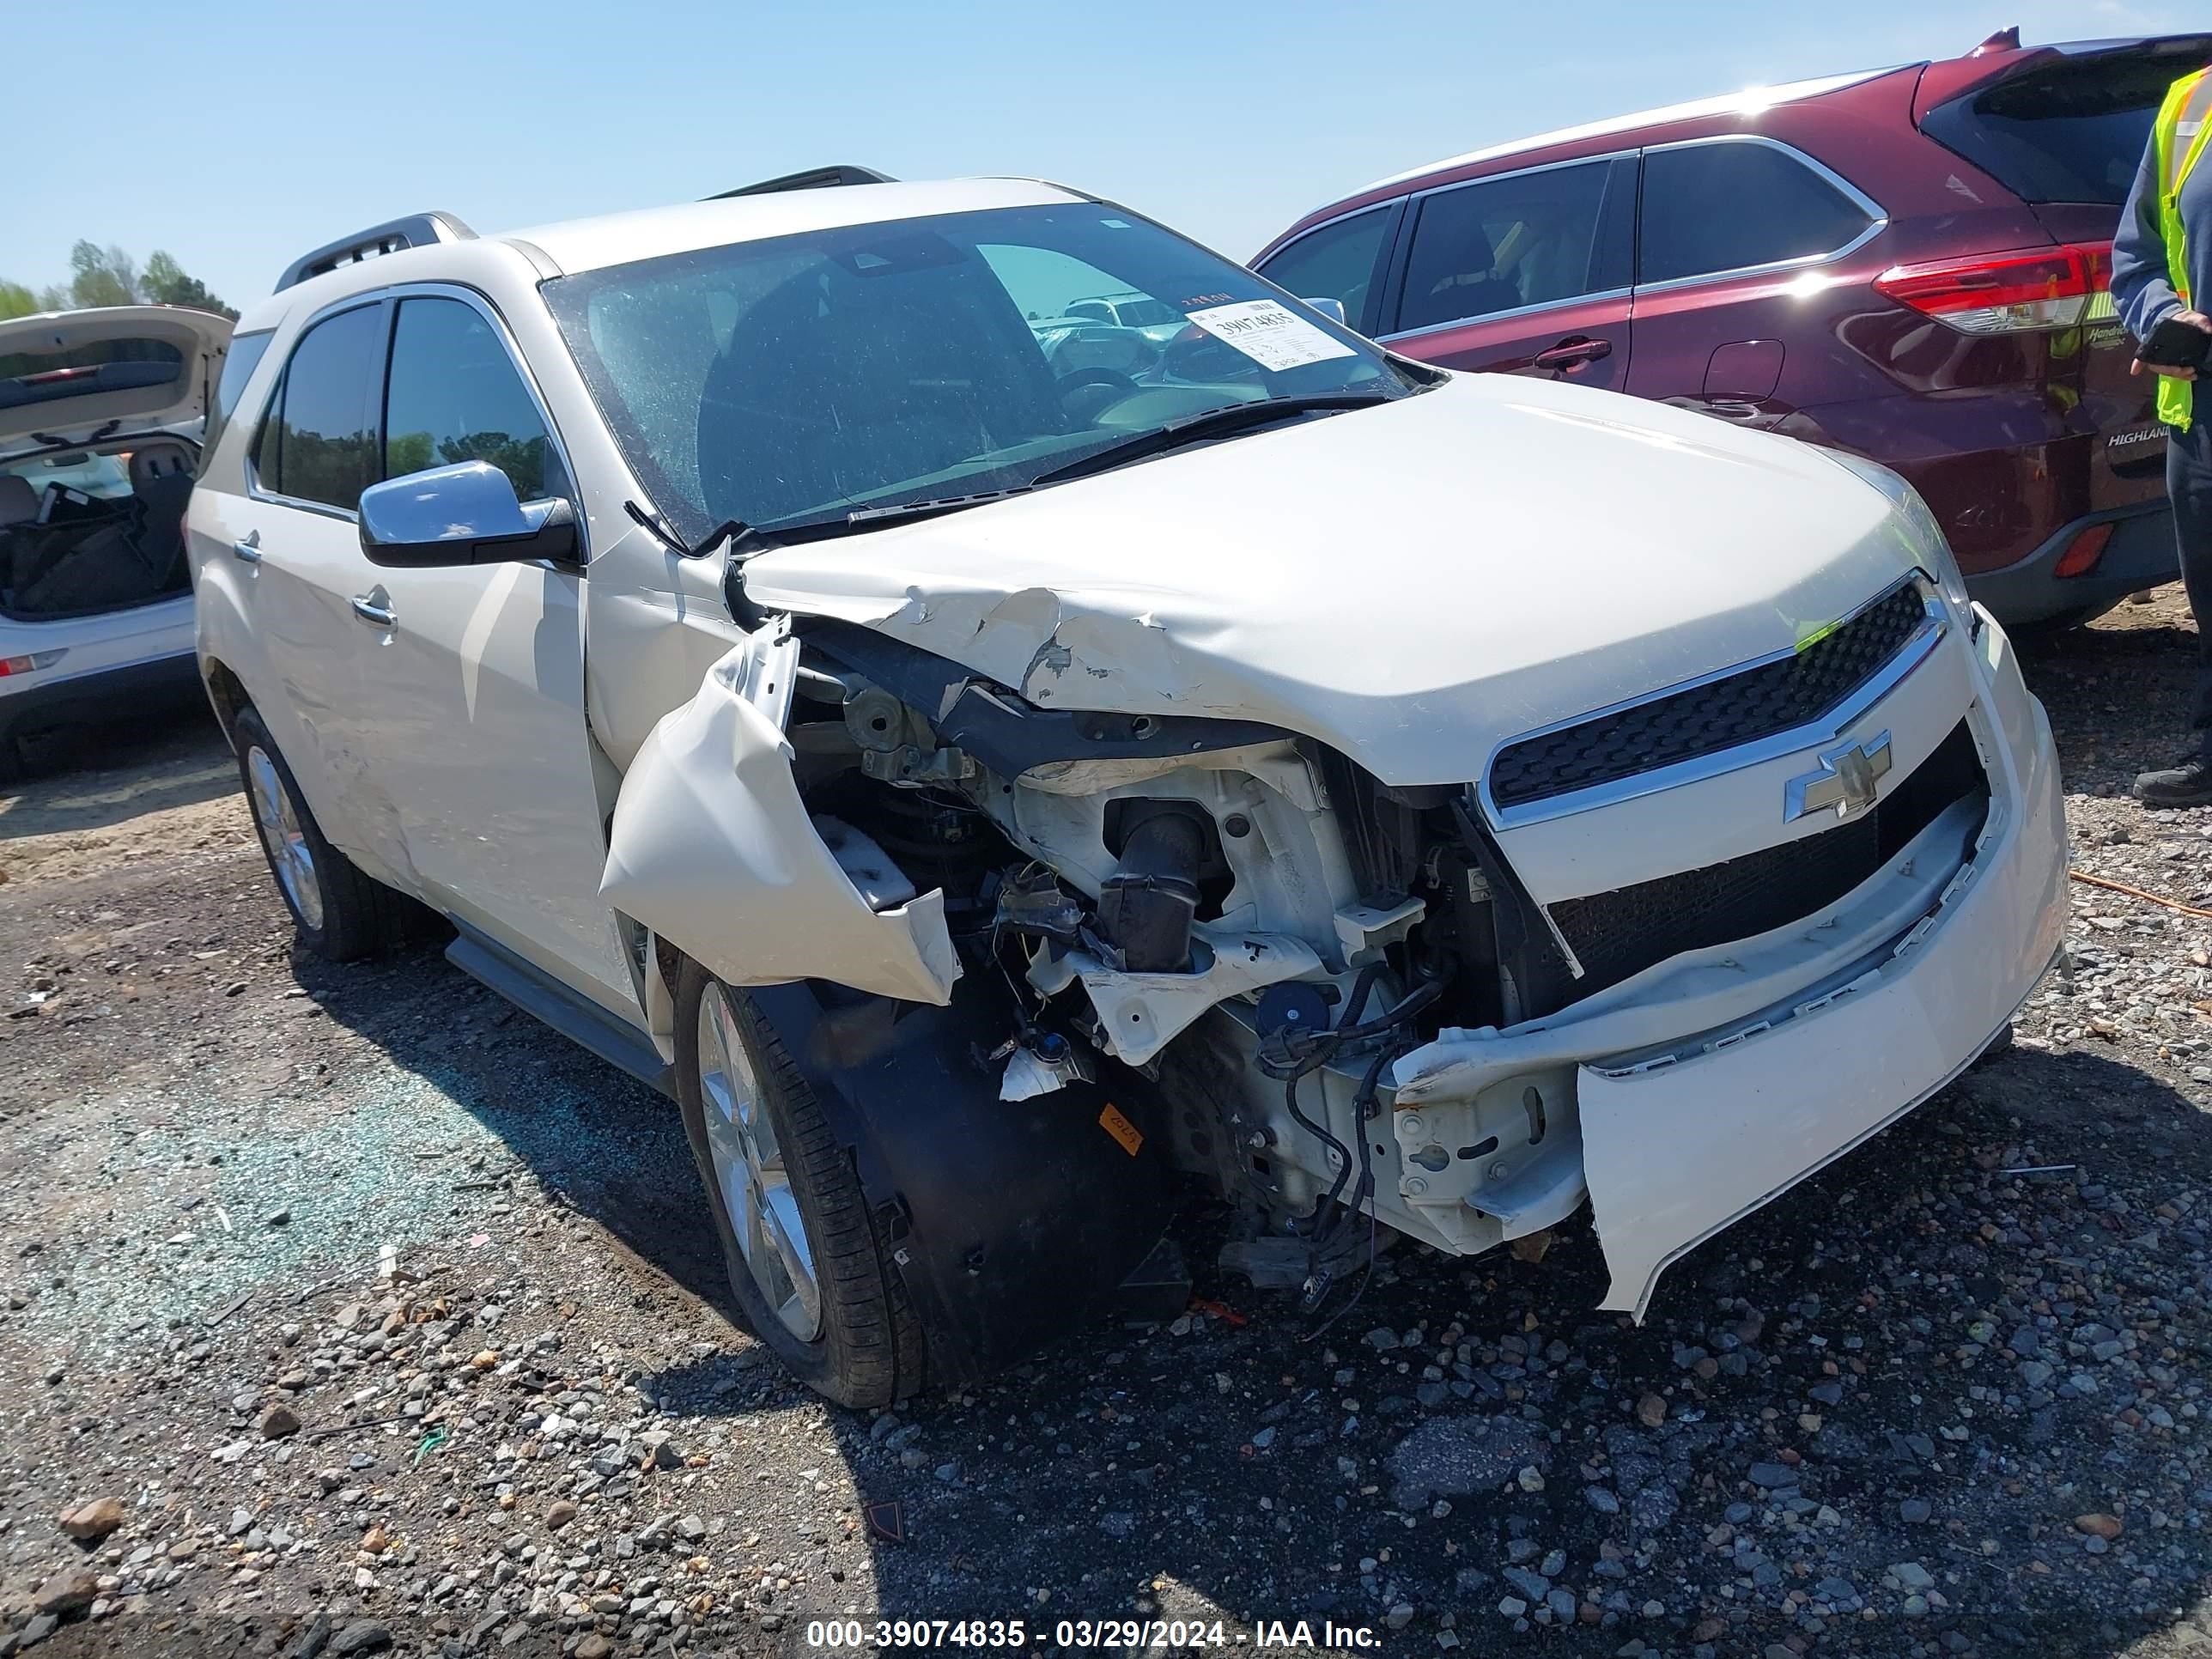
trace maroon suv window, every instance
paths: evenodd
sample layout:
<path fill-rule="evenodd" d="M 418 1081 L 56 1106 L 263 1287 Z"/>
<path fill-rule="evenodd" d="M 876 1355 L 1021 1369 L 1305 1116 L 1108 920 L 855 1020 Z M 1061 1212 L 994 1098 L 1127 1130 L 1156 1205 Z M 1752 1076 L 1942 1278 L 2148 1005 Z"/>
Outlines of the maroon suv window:
<path fill-rule="evenodd" d="M 1395 329 L 1407 331 L 1572 299 L 1613 285 L 1605 274 L 1603 225 L 1610 161 L 1597 161 L 1486 179 L 1438 191 L 1419 200 Z"/>
<path fill-rule="evenodd" d="M 1294 295 L 1304 299 L 1332 298 L 1342 304 L 1346 319 L 1353 327 L 1368 328 L 1367 311 L 1374 295 L 1374 279 L 1395 216 L 1395 204 L 1386 204 L 1340 220 L 1298 237 L 1259 268 L 1261 275 Z"/>
<path fill-rule="evenodd" d="M 1644 155 L 1638 281 L 1649 284 L 1835 254 L 1860 235 L 1873 220 L 1856 201 L 1791 153 L 1766 143 L 1729 141 L 1651 150 Z"/>

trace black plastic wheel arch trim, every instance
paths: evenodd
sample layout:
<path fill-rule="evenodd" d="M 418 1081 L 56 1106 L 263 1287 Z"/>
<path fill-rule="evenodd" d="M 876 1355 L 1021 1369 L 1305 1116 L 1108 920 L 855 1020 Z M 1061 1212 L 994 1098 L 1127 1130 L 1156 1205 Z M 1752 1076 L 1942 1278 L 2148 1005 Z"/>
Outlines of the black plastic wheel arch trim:
<path fill-rule="evenodd" d="M 1107 1065 L 1103 1078 L 1016 1103 L 998 1099 L 998 1071 L 975 1060 L 1003 1041 L 1010 1024 L 1001 994 L 968 975 L 944 1009 L 860 996 L 809 981 L 748 992 L 787 1048 L 852 1158 L 867 1203 L 885 1225 L 891 1259 L 925 1335 L 933 1383 L 980 1381 L 1069 1332 L 1100 1307 L 1159 1241 L 1175 1197 L 1156 1106 L 1136 1074 Z M 1101 1121 L 1109 1104 L 1142 1135 L 1133 1153 Z"/>

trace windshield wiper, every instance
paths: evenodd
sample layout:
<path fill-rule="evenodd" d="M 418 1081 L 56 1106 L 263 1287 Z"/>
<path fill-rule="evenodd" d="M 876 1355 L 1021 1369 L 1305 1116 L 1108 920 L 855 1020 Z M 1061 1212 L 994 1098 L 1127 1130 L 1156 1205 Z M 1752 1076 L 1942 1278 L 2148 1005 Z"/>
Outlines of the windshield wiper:
<path fill-rule="evenodd" d="M 1235 404 L 1194 414 L 1141 432 L 1039 475 L 1030 487 L 1043 486 L 1090 476 L 1192 443 L 1311 413 L 1361 408 L 1397 400 L 1390 394 L 1374 392 L 1336 392 Z"/>
<path fill-rule="evenodd" d="M 836 516 L 774 523 L 763 526 L 742 526 L 742 538 L 775 547 L 829 538 L 950 513 L 1027 493 L 1033 486 L 1026 483 L 999 489 L 875 507 L 856 507 Z"/>
<path fill-rule="evenodd" d="M 866 528 L 948 513 L 1024 494 L 1036 486 L 1031 483 L 981 492 L 876 507 L 855 508 L 844 515 L 842 524 L 854 528 Z"/>
<path fill-rule="evenodd" d="M 1031 493 L 1037 489 L 1109 470 L 1188 444 L 1310 413 L 1352 409 L 1397 400 L 1388 393 L 1343 392 L 1255 401 L 1209 410 L 1137 433 L 1022 483 L 990 490 L 852 509 L 840 516 L 758 526 L 734 524 L 713 532 L 696 550 L 663 536 L 677 551 L 688 554 L 710 550 L 727 533 L 736 541 L 749 538 L 779 544 L 828 538 L 949 514 Z M 659 535 L 664 533 L 634 508 L 631 514 Z"/>

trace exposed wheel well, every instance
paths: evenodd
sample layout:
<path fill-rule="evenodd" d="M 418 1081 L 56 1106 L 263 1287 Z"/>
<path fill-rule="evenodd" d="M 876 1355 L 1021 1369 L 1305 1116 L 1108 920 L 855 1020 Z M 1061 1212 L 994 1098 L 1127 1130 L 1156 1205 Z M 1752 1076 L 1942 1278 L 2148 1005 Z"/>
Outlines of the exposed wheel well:
<path fill-rule="evenodd" d="M 240 680 L 220 661 L 210 660 L 203 665 L 203 677 L 220 724 L 227 739 L 235 747 L 234 730 L 237 716 L 251 702 Z"/>

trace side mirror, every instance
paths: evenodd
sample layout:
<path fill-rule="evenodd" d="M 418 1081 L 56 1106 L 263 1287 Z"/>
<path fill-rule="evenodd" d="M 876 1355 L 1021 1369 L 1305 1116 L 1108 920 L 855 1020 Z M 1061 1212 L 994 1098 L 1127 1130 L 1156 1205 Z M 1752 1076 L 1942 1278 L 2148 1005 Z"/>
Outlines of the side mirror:
<path fill-rule="evenodd" d="M 564 499 L 545 499 L 521 504 L 507 476 L 485 461 L 474 460 L 413 473 L 368 487 L 359 499 L 359 532 L 363 555 L 373 563 L 386 567 L 420 568 L 545 560 L 574 562 L 579 544 L 573 507 Z"/>
<path fill-rule="evenodd" d="M 1348 326 L 1347 313 L 1341 301 L 1328 297 L 1306 297 L 1302 300 L 1306 305 L 1338 324 Z"/>

